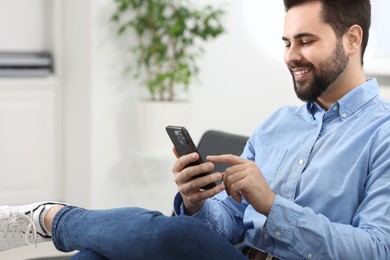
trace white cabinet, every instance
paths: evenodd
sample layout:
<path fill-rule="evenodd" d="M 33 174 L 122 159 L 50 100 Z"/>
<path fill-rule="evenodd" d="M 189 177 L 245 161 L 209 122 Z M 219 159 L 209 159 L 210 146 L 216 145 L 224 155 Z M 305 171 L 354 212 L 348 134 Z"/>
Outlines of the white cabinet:
<path fill-rule="evenodd" d="M 60 159 L 60 134 L 59 127 L 61 119 L 59 111 L 59 98 L 58 94 L 59 84 L 53 79 L 35 81 L 29 80 L 0 80 L 0 171 L 1 175 L 0 186 L 0 204 L 16 204 L 59 198 L 61 190 L 58 184 L 61 180 Z"/>
<path fill-rule="evenodd" d="M 62 107 L 61 56 L 61 0 L 2 0 L 0 4 L 0 26 L 2 33 L 0 37 L 0 51 L 48 51 L 53 55 L 55 62 L 53 75 L 46 77 L 0 78 L 0 205 L 7 204 L 19 204 L 42 200 L 49 200 L 62 199 L 63 193 L 61 184 L 63 179 L 62 166 L 62 133 L 61 129 L 63 118 Z"/>

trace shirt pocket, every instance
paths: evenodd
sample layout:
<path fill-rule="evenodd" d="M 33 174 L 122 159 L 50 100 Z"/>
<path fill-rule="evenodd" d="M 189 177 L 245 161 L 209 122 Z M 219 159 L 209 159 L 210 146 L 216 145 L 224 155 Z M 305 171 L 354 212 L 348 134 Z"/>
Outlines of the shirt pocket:
<path fill-rule="evenodd" d="M 258 166 L 263 174 L 269 185 L 272 187 L 279 170 L 280 166 L 286 155 L 288 150 L 287 148 L 274 147 L 268 146 L 260 146 L 256 149 L 255 158 L 255 162 Z"/>

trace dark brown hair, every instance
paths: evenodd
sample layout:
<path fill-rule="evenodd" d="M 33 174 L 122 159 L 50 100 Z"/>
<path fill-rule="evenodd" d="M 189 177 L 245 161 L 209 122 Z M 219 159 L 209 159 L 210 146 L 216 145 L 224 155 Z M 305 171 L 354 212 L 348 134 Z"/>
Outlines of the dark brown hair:
<path fill-rule="evenodd" d="M 328 23 L 332 27 L 335 32 L 337 37 L 341 38 L 346 31 L 353 25 L 359 25 L 363 31 L 363 35 L 361 49 L 361 62 L 363 65 L 363 59 L 365 50 L 368 42 L 370 25 L 371 25 L 371 5 L 370 0 L 284 0 L 284 4 L 286 13 L 290 8 L 303 4 L 316 1 L 322 3 L 322 14 L 324 22 Z"/>

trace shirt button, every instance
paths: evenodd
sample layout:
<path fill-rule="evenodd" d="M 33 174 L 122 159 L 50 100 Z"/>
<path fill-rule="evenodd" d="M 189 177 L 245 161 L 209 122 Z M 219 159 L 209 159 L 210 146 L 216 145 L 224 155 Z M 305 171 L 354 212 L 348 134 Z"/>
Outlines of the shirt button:
<path fill-rule="evenodd" d="M 264 239 L 266 240 L 270 237 L 269 236 L 266 232 L 264 235 Z"/>
<path fill-rule="evenodd" d="M 345 113 L 343 113 L 342 112 L 341 117 L 345 119 L 347 116 L 347 114 Z"/>
<path fill-rule="evenodd" d="M 281 233 L 278 229 L 275 233 L 275 235 L 278 239 L 281 235 Z"/>
<path fill-rule="evenodd" d="M 308 253 L 307 256 L 308 259 L 310 259 L 314 256 L 313 255 L 312 253 Z"/>
<path fill-rule="evenodd" d="M 333 109 L 335 111 L 336 111 L 340 108 L 338 106 L 334 106 Z"/>
<path fill-rule="evenodd" d="M 299 166 L 300 165 L 303 165 L 304 164 L 304 160 L 302 159 L 298 161 Z"/>

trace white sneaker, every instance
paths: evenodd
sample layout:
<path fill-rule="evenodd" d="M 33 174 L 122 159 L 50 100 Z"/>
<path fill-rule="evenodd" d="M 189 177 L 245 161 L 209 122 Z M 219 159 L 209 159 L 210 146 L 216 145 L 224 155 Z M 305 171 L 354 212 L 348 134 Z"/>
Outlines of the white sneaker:
<path fill-rule="evenodd" d="M 0 251 L 33 244 L 37 245 L 37 243 L 51 241 L 51 237 L 40 224 L 40 216 L 46 204 L 47 205 L 59 204 L 64 205 L 63 203 L 51 202 L 41 202 L 32 204 L 20 206 L 4 206 L 0 207 Z"/>

